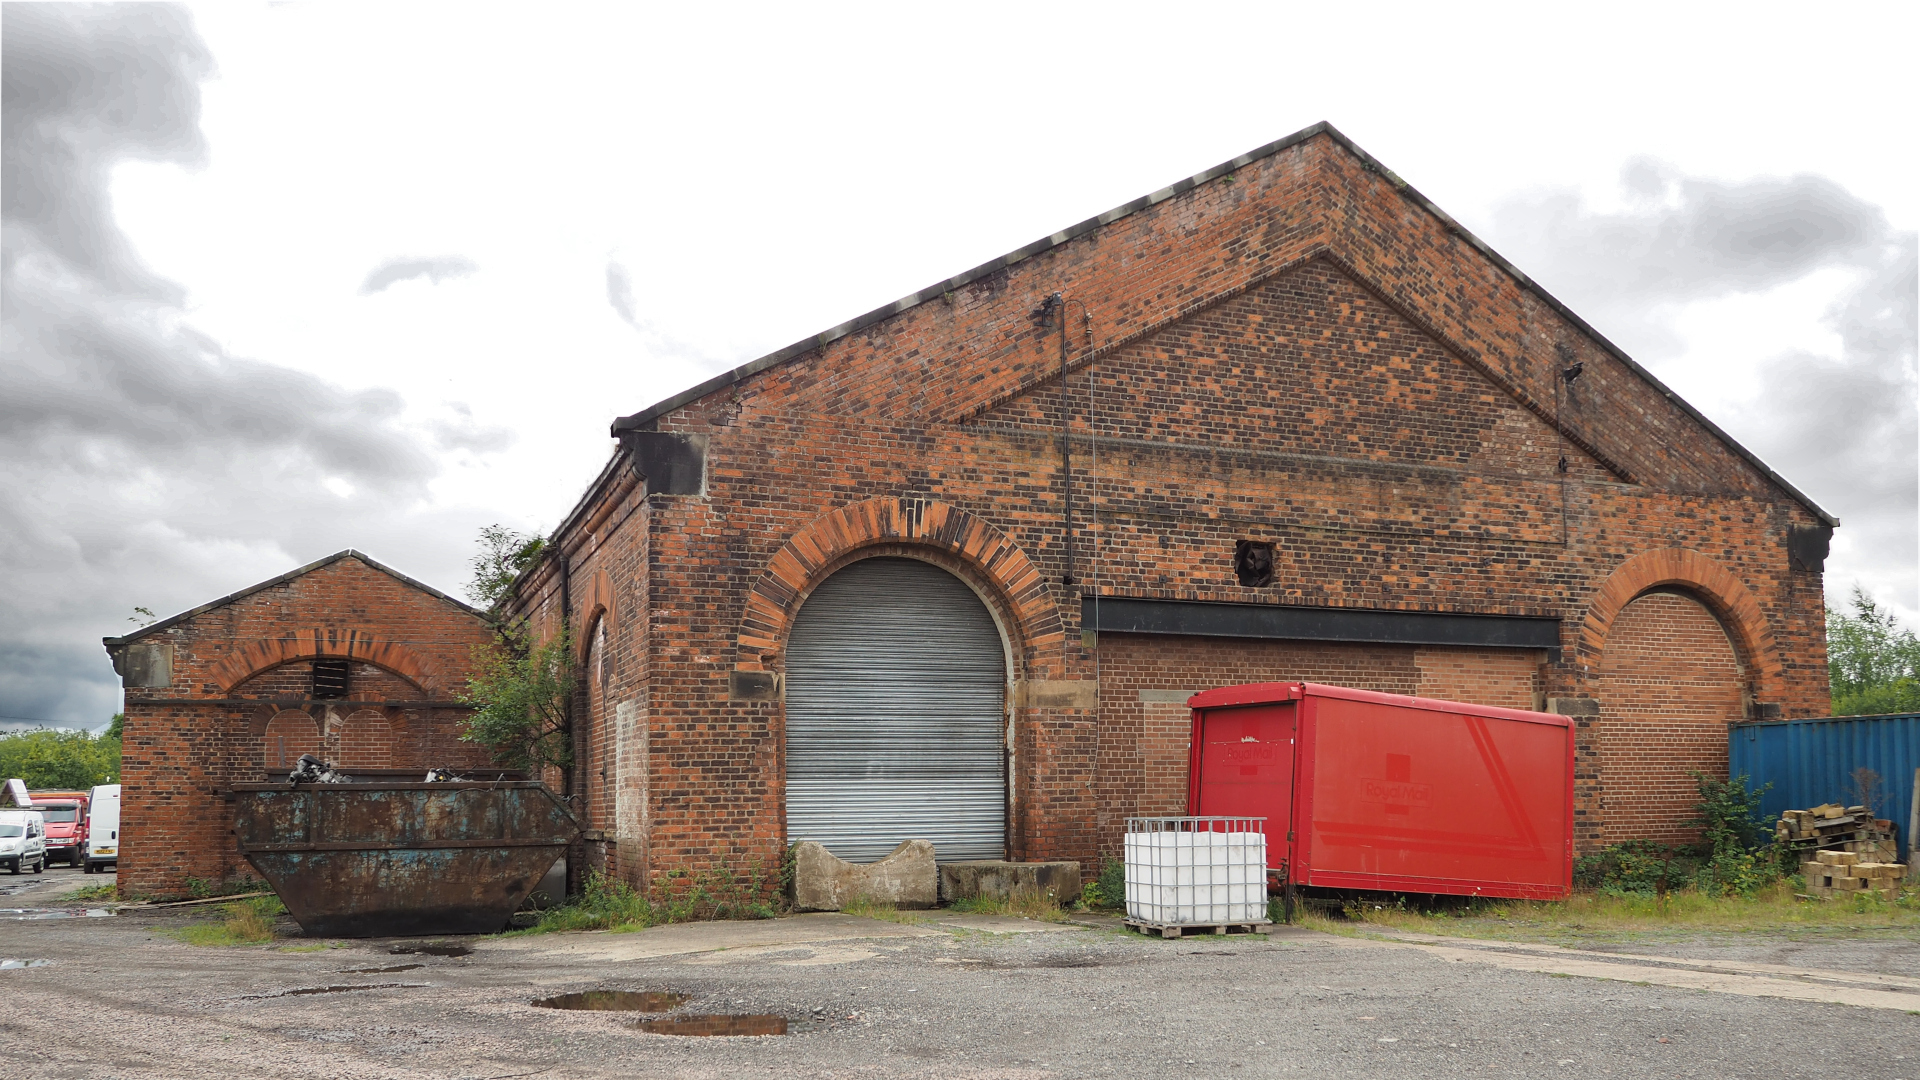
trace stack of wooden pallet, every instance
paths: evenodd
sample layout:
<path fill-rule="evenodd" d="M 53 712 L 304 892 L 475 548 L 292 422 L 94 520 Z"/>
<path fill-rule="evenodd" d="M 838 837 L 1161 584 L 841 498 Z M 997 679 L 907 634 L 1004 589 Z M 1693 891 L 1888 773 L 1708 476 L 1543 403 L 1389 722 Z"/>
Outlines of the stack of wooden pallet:
<path fill-rule="evenodd" d="M 1805 810 L 1787 810 L 1776 825 L 1775 842 L 1806 854 L 1820 850 L 1849 852 L 1859 856 L 1861 862 L 1895 863 L 1898 857 L 1892 821 L 1873 818 L 1865 806 L 1823 805 Z"/>
<path fill-rule="evenodd" d="M 1857 854 L 1843 851 L 1819 850 L 1814 860 L 1802 863 L 1802 873 L 1807 885 L 1807 895 L 1824 898 L 1844 898 L 1860 892 L 1871 892 L 1886 900 L 1897 900 L 1906 867 L 1890 862 L 1862 862 Z"/>
<path fill-rule="evenodd" d="M 1801 868 L 1809 896 L 1831 899 L 1868 891 L 1888 900 L 1897 899 L 1907 867 L 1897 863 L 1898 851 L 1891 820 L 1875 819 L 1866 807 L 1825 804 L 1805 810 L 1786 810 L 1775 828 L 1776 844 L 1796 850 L 1802 860 Z"/>

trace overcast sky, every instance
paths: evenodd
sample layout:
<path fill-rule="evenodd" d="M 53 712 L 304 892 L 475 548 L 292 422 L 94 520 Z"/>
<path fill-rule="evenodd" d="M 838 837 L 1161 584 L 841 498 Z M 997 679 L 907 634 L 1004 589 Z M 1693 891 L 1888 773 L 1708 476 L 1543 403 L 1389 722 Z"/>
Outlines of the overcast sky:
<path fill-rule="evenodd" d="M 136 604 L 166 616 L 350 545 L 454 592 L 481 525 L 551 529 L 609 454 L 607 423 L 684 387 L 1321 119 L 1332 122 L 1521 266 L 1843 521 L 1826 577 L 1832 600 L 1858 583 L 1920 625 L 1915 398 L 1915 109 L 1910 82 L 1913 5 L 1379 6 L 1344 21 L 1323 5 L 720 7 L 282 4 L 112 7 L 5 4 L 0 426 L 0 721 L 98 725 L 120 700 L 99 637 L 127 631 Z"/>

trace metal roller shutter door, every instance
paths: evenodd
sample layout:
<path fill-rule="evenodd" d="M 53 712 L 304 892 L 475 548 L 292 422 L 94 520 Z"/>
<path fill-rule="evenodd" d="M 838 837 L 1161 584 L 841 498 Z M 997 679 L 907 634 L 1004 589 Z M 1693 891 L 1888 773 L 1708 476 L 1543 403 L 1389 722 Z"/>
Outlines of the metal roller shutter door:
<path fill-rule="evenodd" d="M 875 558 L 854 563 L 830 577 L 808 598 L 795 620 L 788 647 L 786 683 L 787 840 L 820 842 L 843 860 L 866 863 L 883 857 L 905 839 L 928 839 L 942 862 L 1005 857 L 1005 660 L 999 631 L 985 606 L 966 584 L 938 566 L 904 558 Z"/>

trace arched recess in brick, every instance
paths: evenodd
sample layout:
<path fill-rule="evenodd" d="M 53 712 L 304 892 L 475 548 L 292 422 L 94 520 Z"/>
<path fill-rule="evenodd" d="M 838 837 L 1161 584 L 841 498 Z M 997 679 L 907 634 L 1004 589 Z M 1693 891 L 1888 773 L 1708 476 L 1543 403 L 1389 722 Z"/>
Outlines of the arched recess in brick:
<path fill-rule="evenodd" d="M 1723 623 L 1696 596 L 1671 588 L 1642 593 L 1615 615 L 1594 682 L 1600 710 L 1591 727 L 1600 780 L 1601 840 L 1605 845 L 1638 838 L 1672 843 L 1697 839 L 1685 825 L 1699 796 L 1694 773 L 1724 777 L 1727 765 L 1727 725 L 1743 716 L 1744 681 L 1740 659 Z"/>
<path fill-rule="evenodd" d="M 290 770 L 302 754 L 314 754 L 319 757 L 322 740 L 316 721 L 310 714 L 299 710 L 282 710 L 274 715 L 268 723 L 263 738 L 265 767 L 272 772 Z"/>
<path fill-rule="evenodd" d="M 603 609 L 591 612 L 583 638 L 580 689 L 575 707 L 584 709 L 575 753 L 579 766 L 577 789 L 582 796 L 588 828 L 604 829 L 610 826 L 611 808 L 606 797 L 612 782 L 612 735 L 608 715 L 607 695 L 612 663 L 609 620 Z"/>
<path fill-rule="evenodd" d="M 366 768 L 385 768 L 395 765 L 393 754 L 393 727 L 387 715 L 380 710 L 368 708 L 355 711 L 342 720 L 339 730 L 339 765 Z"/>
<path fill-rule="evenodd" d="M 1727 631 L 1754 700 L 1779 701 L 1784 681 L 1782 663 L 1768 621 L 1756 597 L 1736 575 L 1702 553 L 1687 548 L 1670 548 L 1642 553 L 1627 560 L 1610 575 L 1591 600 L 1576 645 L 1579 662 L 1591 671 L 1601 665 L 1613 625 L 1627 606 L 1643 595 L 1657 591 L 1676 591 L 1688 594 L 1705 606 Z"/>
<path fill-rule="evenodd" d="M 441 679 L 429 663 L 414 650 L 395 642 L 378 640 L 360 631 L 317 628 L 272 639 L 258 639 L 241 645 L 211 666 L 210 675 L 225 693 L 262 671 L 295 661 L 323 658 L 336 658 L 363 661 L 393 672 L 430 695 L 441 688 Z"/>
<path fill-rule="evenodd" d="M 1006 626 L 1016 665 L 1029 665 L 1057 650 L 1064 633 L 1058 610 L 1039 571 L 1007 536 L 991 524 L 954 506 L 929 500 L 888 498 L 864 501 L 825 514 L 800 529 L 777 551 L 749 594 L 736 644 L 736 671 L 758 672 L 777 669 L 777 652 L 784 647 L 793 618 L 808 593 L 835 570 L 856 558 L 882 553 L 928 558 L 991 592 L 988 604 L 1014 625 Z M 1024 677 L 1047 677 L 1045 672 L 1028 670 Z"/>

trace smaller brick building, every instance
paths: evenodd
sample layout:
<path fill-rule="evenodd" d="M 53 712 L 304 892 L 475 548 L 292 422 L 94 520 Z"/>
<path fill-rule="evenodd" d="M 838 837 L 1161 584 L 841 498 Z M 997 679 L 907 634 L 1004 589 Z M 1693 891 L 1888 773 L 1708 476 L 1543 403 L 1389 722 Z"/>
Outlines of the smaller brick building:
<path fill-rule="evenodd" d="M 283 774 L 303 752 L 353 768 L 481 767 L 489 763 L 487 749 L 458 739 L 458 723 L 469 711 L 454 698 L 464 688 L 473 647 L 490 642 L 489 626 L 472 607 L 357 552 L 348 549 L 127 635 L 103 639 L 125 686 L 121 886 L 130 891 L 169 894 L 185 891 L 188 878 L 222 881 L 245 868 L 231 835 L 234 816 L 227 785 Z"/>

